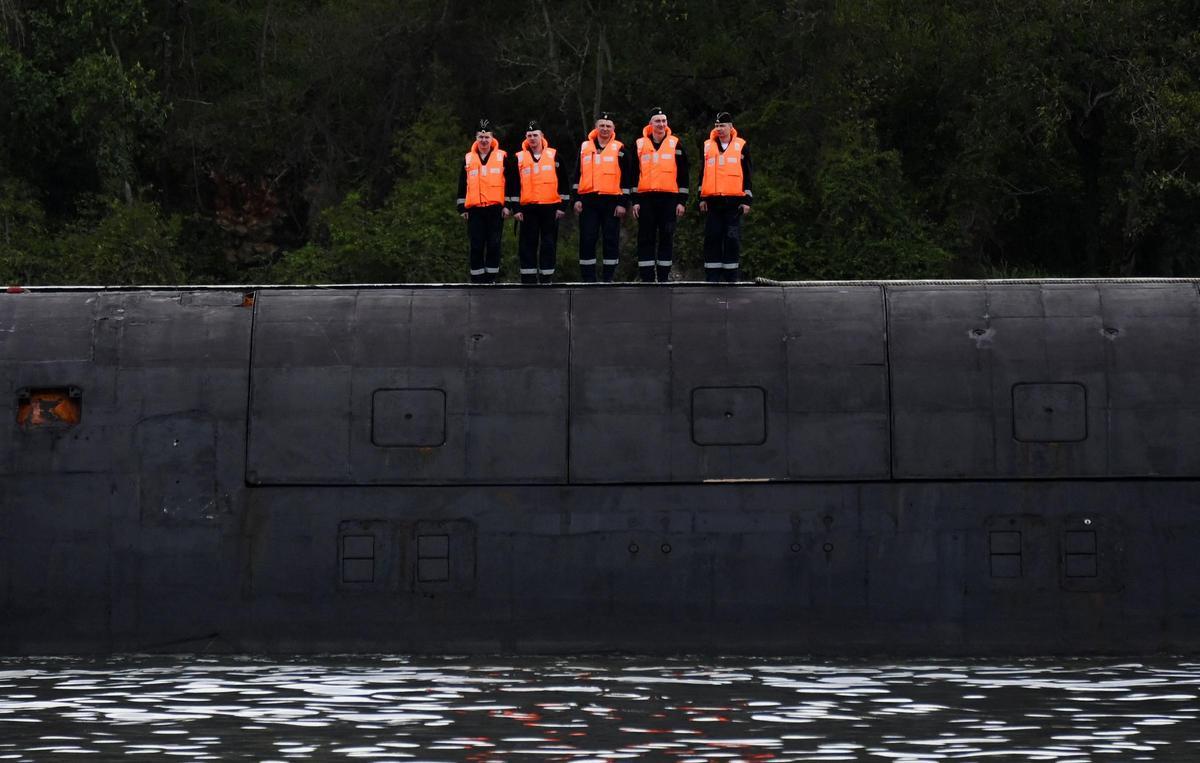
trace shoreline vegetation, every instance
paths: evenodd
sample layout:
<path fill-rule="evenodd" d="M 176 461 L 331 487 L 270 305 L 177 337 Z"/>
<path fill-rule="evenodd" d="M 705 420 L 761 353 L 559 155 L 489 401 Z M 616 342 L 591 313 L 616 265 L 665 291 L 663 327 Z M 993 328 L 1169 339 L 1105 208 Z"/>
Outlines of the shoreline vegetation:
<path fill-rule="evenodd" d="M 551 144 L 573 154 L 599 109 L 616 113 L 617 137 L 629 143 L 639 135 L 650 107 L 661 106 L 694 156 L 718 110 L 729 110 L 755 153 L 755 213 L 744 226 L 743 274 L 748 278 L 840 280 L 902 278 L 1191 276 L 1200 269 L 1200 4 L 1161 0 L 964 0 L 918 4 L 899 0 L 749 0 L 734 7 L 708 0 L 598 3 L 502 2 L 482 6 L 454 0 L 0 0 L 0 278 L 8 284 L 304 283 L 465 282 L 467 235 L 453 205 L 457 170 L 480 116 L 492 119 L 501 147 L 515 151 L 527 120 L 540 120 Z M 701 278 L 701 219 L 692 200 L 676 237 L 677 272 L 682 278 Z M 577 276 L 577 220 L 569 214 L 560 229 L 559 274 L 566 281 Z M 634 225 L 624 224 L 619 281 L 634 278 Z M 511 221 L 505 225 L 503 276 L 516 282 L 516 239 Z"/>

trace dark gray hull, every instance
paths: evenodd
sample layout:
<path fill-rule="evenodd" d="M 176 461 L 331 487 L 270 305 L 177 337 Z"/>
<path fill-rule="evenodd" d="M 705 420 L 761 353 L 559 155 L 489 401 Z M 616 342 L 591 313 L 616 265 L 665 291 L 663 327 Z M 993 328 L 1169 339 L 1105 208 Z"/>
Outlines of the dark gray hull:
<path fill-rule="evenodd" d="M 0 654 L 142 650 L 509 652 L 575 651 L 954 654 L 1191 651 L 1200 645 L 1200 301 L 1194 282 L 980 283 L 964 284 L 620 287 L 42 291 L 0 295 L 0 384 L 13 408 L 0 437 Z M 75 426 L 35 425 L 22 418 L 22 392 L 79 389 L 82 420 Z"/>

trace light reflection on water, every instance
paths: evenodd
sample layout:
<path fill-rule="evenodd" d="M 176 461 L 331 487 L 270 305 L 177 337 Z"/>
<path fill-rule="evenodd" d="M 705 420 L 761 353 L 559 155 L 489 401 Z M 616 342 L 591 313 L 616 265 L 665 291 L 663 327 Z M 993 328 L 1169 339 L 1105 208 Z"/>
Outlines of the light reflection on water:
<path fill-rule="evenodd" d="M 373 760 L 678 760 L 687 761 L 1010 760 L 1059 761 L 1200 760 L 1200 662 L 1119 663 L 1090 660 L 902 663 L 826 662 L 741 658 L 715 660 L 627 658 L 476 658 L 334 657 L 286 659 L 134 656 L 96 660 L 72 658 L 0 659 L 0 760 L 129 759 Z"/>

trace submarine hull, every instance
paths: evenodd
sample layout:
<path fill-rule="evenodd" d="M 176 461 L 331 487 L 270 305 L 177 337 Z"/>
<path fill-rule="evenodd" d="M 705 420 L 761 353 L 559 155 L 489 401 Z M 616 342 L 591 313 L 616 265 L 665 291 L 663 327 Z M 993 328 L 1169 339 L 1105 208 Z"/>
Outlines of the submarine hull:
<path fill-rule="evenodd" d="M 0 295 L 0 384 L 12 406 L 0 438 L 0 654 L 146 651 L 487 653 L 611 651 L 788 654 L 1059 654 L 1191 651 L 1200 645 L 1200 296 L 1194 281 L 1111 281 L 538 288 L 395 287 L 33 290 Z"/>

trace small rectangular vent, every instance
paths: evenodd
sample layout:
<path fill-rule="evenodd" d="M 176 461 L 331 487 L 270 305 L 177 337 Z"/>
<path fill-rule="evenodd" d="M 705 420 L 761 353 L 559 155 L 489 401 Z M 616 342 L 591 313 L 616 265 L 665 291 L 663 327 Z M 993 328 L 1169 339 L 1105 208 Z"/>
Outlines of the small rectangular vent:
<path fill-rule="evenodd" d="M 1064 532 L 1063 540 L 1064 562 L 1064 575 L 1068 578 L 1094 578 L 1098 576 L 1098 553 L 1097 540 L 1095 531 L 1085 530 L 1073 530 Z"/>
<path fill-rule="evenodd" d="M 341 539 L 341 583 L 373 583 L 375 579 L 375 537 L 371 535 L 343 535 Z"/>
<path fill-rule="evenodd" d="M 990 531 L 989 536 L 990 572 L 992 578 L 1020 578 L 1022 574 L 1022 535 L 1020 531 Z"/>
<path fill-rule="evenodd" d="M 445 582 L 450 580 L 449 535 L 419 535 L 417 539 L 418 553 L 418 582 Z"/>
<path fill-rule="evenodd" d="M 432 594 L 469 593 L 475 589 L 476 569 L 476 528 L 474 522 L 458 519 L 416 521 L 413 525 L 409 542 L 410 576 L 415 591 Z"/>

